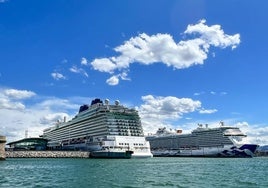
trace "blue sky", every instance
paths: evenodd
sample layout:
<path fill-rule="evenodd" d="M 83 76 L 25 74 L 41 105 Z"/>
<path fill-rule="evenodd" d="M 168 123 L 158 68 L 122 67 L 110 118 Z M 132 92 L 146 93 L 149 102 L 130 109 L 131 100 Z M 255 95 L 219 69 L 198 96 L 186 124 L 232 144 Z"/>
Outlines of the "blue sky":
<path fill-rule="evenodd" d="M 219 121 L 223 121 L 227 124 L 240 127 L 248 136 L 247 141 L 262 144 L 268 144 L 268 132 L 267 99 L 268 93 L 266 52 L 268 39 L 267 10 L 268 2 L 264 1 L 221 0 L 216 2 L 196 0 L 157 0 L 113 1 L 61 0 L 33 1 L 27 0 L 0 0 L 0 133 L 6 135 L 9 141 L 23 138 L 27 129 L 29 137 L 41 135 L 43 129 L 54 124 L 57 119 L 62 119 L 65 115 L 69 120 L 77 113 L 79 106 L 96 98 L 115 100 L 119 99 L 122 104 L 139 110 L 145 133 L 154 132 L 160 127 L 179 128 L 187 132 L 195 128 L 198 123 L 207 123 L 212 127 L 218 126 Z"/>

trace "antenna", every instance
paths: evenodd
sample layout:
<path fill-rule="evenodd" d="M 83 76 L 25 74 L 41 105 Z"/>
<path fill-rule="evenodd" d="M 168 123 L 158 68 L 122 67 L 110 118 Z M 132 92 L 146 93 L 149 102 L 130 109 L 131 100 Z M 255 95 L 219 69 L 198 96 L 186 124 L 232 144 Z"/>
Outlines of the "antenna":
<path fill-rule="evenodd" d="M 25 138 L 28 138 L 28 129 L 26 129 L 25 132 Z"/>

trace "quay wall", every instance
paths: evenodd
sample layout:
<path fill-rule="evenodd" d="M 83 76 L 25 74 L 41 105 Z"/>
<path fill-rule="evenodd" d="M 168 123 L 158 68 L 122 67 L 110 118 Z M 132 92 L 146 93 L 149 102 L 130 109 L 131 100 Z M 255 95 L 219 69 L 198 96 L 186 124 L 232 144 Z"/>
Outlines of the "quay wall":
<path fill-rule="evenodd" d="M 6 137 L 4 136 L 0 136 L 0 160 L 4 160 L 5 158 L 5 149 Z"/>
<path fill-rule="evenodd" d="M 90 152 L 82 151 L 6 151 L 6 158 L 89 158 L 90 156 Z"/>

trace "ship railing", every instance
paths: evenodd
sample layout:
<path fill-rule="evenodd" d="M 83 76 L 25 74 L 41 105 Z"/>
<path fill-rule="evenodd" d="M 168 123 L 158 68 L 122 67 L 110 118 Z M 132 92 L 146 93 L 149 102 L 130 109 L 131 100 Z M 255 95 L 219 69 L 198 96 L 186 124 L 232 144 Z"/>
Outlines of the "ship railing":
<path fill-rule="evenodd" d="M 132 147 L 136 150 L 146 150 L 150 149 L 150 147 Z"/>
<path fill-rule="evenodd" d="M 102 149 L 105 150 L 116 150 L 120 151 L 125 150 L 129 150 L 129 147 L 125 146 L 127 147 L 123 146 L 102 146 Z"/>

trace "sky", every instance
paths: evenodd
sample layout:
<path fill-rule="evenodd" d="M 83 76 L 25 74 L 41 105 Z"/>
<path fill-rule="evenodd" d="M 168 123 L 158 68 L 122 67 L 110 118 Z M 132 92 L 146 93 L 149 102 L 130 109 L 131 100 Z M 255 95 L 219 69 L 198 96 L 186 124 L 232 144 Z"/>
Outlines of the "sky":
<path fill-rule="evenodd" d="M 268 144 L 268 89 L 267 65 L 268 40 L 267 13 L 268 1 L 220 0 L 216 1 L 202 0 L 125 0 L 90 0 L 48 0 L 44 1 L 28 0 L 0 0 L 0 134 L 7 136 L 8 142 L 28 137 L 40 136 L 45 128 L 53 126 L 57 120 L 62 120 L 65 115 L 69 120 L 77 114 L 81 104 L 90 104 L 92 99 L 99 98 L 103 100 L 107 98 L 112 102 L 119 99 L 121 104 L 138 110 L 145 134 L 153 133 L 159 128 L 182 129 L 184 134 L 196 128 L 198 123 L 207 124 L 211 127 L 217 127 L 222 120 L 227 125 L 239 127 L 247 136 L 247 142 L 263 145 Z"/>

